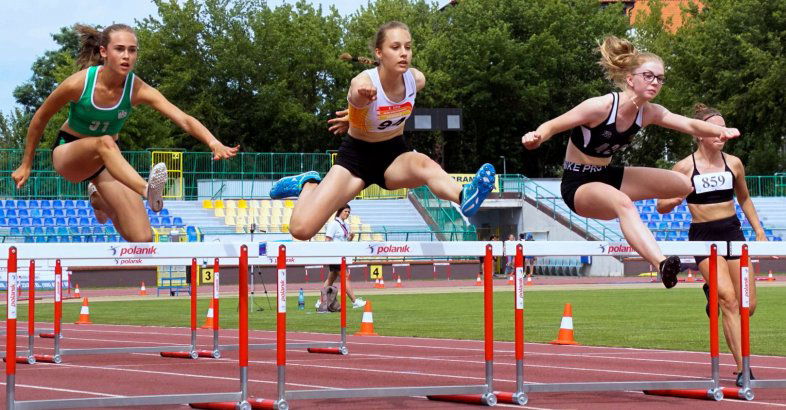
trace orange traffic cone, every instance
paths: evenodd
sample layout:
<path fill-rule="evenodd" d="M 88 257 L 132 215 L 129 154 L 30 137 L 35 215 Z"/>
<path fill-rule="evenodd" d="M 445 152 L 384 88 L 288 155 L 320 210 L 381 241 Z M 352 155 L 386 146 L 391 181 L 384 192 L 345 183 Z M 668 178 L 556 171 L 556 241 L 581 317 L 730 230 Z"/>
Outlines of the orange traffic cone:
<path fill-rule="evenodd" d="M 374 332 L 373 323 L 373 317 L 371 305 L 371 301 L 367 301 L 365 305 L 360 328 L 359 332 L 355 333 L 355 335 L 360 336 L 378 336 L 378 334 Z"/>
<path fill-rule="evenodd" d="M 89 313 L 89 306 L 88 299 L 86 296 L 83 300 L 82 306 L 81 307 L 79 320 L 74 323 L 76 324 L 93 324 L 90 320 Z"/>
<path fill-rule="evenodd" d="M 775 278 L 773 276 L 772 270 L 769 270 L 768 274 L 767 281 L 775 281 Z"/>
<path fill-rule="evenodd" d="M 570 303 L 565 303 L 564 311 L 557 339 L 550 342 L 551 344 L 568 345 L 577 345 L 578 343 L 574 340 L 573 331 L 572 309 Z"/>
<path fill-rule="evenodd" d="M 381 276 L 380 279 L 379 284 L 379 288 L 383 289 L 385 288 L 384 281 L 384 277 Z"/>
<path fill-rule="evenodd" d="M 146 289 L 144 281 L 142 281 L 141 283 L 140 292 L 139 290 L 139 295 L 147 295 Z"/>
<path fill-rule="evenodd" d="M 399 275 L 397 275 L 397 279 L 395 287 L 400 288 L 402 287 L 402 284 L 401 279 Z"/>
<path fill-rule="evenodd" d="M 74 296 L 74 298 L 79 298 L 81 297 L 80 290 L 77 282 L 75 285 Z"/>
<path fill-rule="evenodd" d="M 214 299 L 211 299 L 210 305 L 206 315 L 206 320 L 204 324 L 201 328 L 206 329 L 212 329 L 214 325 L 213 321 L 214 319 Z"/>
<path fill-rule="evenodd" d="M 475 286 L 483 286 L 482 279 L 480 274 L 478 274 L 476 279 Z"/>
<path fill-rule="evenodd" d="M 688 275 L 686 281 L 687 282 L 694 282 L 694 278 L 692 274 L 692 270 L 689 269 L 688 271 Z"/>
<path fill-rule="evenodd" d="M 533 286 L 534 284 L 532 280 L 531 274 L 527 276 L 526 285 L 524 286 Z"/>
<path fill-rule="evenodd" d="M 374 286 L 372 287 L 376 288 L 380 288 L 380 282 L 379 278 L 376 278 L 375 281 Z"/>

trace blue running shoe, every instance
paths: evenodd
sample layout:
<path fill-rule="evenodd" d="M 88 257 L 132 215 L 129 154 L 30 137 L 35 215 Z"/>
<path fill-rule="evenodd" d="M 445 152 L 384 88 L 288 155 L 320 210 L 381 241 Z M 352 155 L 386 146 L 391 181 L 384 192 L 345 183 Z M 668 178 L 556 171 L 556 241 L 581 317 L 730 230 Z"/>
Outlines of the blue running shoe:
<path fill-rule="evenodd" d="M 482 203 L 493 189 L 495 181 L 495 168 L 490 164 L 486 163 L 479 169 L 471 182 L 463 186 L 462 195 L 461 212 L 468 218 L 473 216 L 479 210 Z"/>
<path fill-rule="evenodd" d="M 297 175 L 283 178 L 274 183 L 270 191 L 270 195 L 271 199 L 281 199 L 299 196 L 305 183 L 313 181 L 314 182 L 322 181 L 320 175 L 315 170 Z"/>

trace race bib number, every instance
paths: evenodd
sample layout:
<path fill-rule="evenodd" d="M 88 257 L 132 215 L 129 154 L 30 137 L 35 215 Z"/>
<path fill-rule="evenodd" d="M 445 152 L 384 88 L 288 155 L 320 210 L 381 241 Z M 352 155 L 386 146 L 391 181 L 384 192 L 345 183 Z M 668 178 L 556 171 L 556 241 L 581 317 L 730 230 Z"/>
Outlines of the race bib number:
<path fill-rule="evenodd" d="M 733 181 L 732 174 L 727 171 L 722 172 L 703 174 L 697 175 L 693 177 L 693 181 L 695 188 L 695 192 L 699 194 L 721 190 L 733 189 Z"/>

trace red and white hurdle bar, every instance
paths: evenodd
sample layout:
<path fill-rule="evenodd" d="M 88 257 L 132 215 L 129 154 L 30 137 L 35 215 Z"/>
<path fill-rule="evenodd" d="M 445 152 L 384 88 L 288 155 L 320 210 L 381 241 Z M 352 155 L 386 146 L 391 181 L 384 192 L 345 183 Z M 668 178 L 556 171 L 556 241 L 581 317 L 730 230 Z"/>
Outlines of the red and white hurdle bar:
<path fill-rule="evenodd" d="M 506 254 L 515 253 L 516 280 L 514 285 L 515 309 L 515 347 L 517 367 L 517 392 L 497 392 L 498 400 L 514 404 L 527 404 L 529 392 L 572 392 L 640 390 L 655 394 L 685 397 L 707 398 L 717 400 L 723 399 L 723 392 L 719 385 L 719 363 L 717 301 L 717 267 L 711 265 L 710 291 L 711 301 L 710 325 L 711 357 L 711 378 L 706 380 L 676 381 L 591 382 L 553 383 L 525 384 L 523 372 L 524 331 L 523 324 L 524 290 L 523 255 L 532 256 L 637 256 L 635 252 L 627 243 L 613 242 L 567 241 L 523 241 L 518 242 L 505 242 Z M 658 242 L 662 252 L 667 255 L 716 255 L 720 245 L 725 256 L 726 242 Z"/>
<path fill-rule="evenodd" d="M 289 409 L 288 400 L 326 398 L 396 397 L 407 396 L 427 396 L 433 400 L 439 400 L 490 405 L 497 404 L 493 390 L 493 328 L 492 255 L 501 255 L 501 242 L 388 242 L 384 243 L 340 242 L 315 243 L 311 242 L 298 242 L 278 243 L 267 243 L 267 256 L 278 255 L 277 306 L 277 364 L 278 382 L 277 397 L 275 401 L 259 408 L 272 408 L 283 410 Z M 286 386 L 286 261 L 289 256 L 332 257 L 367 257 L 371 254 L 394 257 L 433 256 L 485 256 L 484 275 L 485 378 L 486 384 L 457 386 L 426 386 L 301 390 L 287 391 Z M 346 275 L 342 275 L 342 298 L 345 298 Z M 342 328 L 345 328 L 346 315 L 342 312 Z M 342 261 L 342 272 L 346 272 L 346 261 Z"/>
<path fill-rule="evenodd" d="M 743 374 L 741 394 L 749 394 L 753 397 L 752 388 L 786 388 L 786 379 L 764 379 L 750 380 L 750 279 L 751 273 L 750 268 L 750 256 L 776 256 L 781 257 L 786 255 L 786 245 L 782 242 L 730 242 L 730 254 L 741 257 L 740 281 L 741 287 L 740 303 L 741 331 L 741 349 L 743 365 Z"/>
<path fill-rule="evenodd" d="M 239 321 L 239 335 L 240 353 L 238 357 L 240 391 L 236 392 L 109 397 L 47 400 L 15 401 L 16 360 L 6 360 L 6 408 L 12 410 L 25 409 L 83 408 L 88 407 L 187 404 L 199 401 L 233 401 L 238 409 L 251 409 L 250 405 L 246 399 L 248 391 L 248 294 L 248 269 L 249 249 L 245 244 L 212 243 L 155 243 L 125 244 L 103 248 L 94 244 L 62 244 L 55 248 L 41 244 L 20 244 L 16 246 L 0 246 L 0 261 L 7 263 L 8 282 L 9 286 L 7 315 L 6 358 L 16 358 L 17 280 L 17 261 L 20 255 L 27 259 L 42 260 L 60 260 L 79 261 L 71 265 L 96 266 L 115 266 L 123 264 L 131 264 L 143 266 L 168 265 L 184 265 L 193 260 L 190 255 L 200 255 L 238 261 Z M 62 285 L 62 277 L 58 282 L 56 273 L 56 288 Z M 256 247 L 252 247 L 254 256 L 257 256 Z"/>

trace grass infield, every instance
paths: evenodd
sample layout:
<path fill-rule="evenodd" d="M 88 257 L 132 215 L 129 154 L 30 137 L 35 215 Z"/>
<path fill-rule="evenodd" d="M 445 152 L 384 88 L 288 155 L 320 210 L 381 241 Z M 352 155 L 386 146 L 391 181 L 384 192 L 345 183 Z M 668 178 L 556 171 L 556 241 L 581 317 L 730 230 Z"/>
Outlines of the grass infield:
<path fill-rule="evenodd" d="M 527 342 L 547 342 L 556 338 L 565 302 L 572 304 L 575 339 L 583 345 L 609 346 L 700 351 L 709 352 L 708 320 L 704 310 L 705 298 L 700 288 L 680 288 L 669 290 L 654 288 L 650 289 L 614 289 L 528 292 L 525 297 L 525 329 Z M 483 339 L 483 293 L 375 294 L 372 298 L 375 331 L 380 335 L 463 339 Z M 93 323 L 189 327 L 189 299 L 162 298 L 130 301 L 96 301 L 89 304 Z M 782 342 L 786 331 L 786 287 L 758 287 L 759 306 L 751 320 L 751 353 L 786 356 L 786 345 Z M 315 297 L 306 297 L 306 310 L 297 310 L 297 297 L 288 297 L 287 327 L 291 331 L 339 333 L 339 313 L 317 314 L 314 309 Z M 513 291 L 494 292 L 495 320 L 495 340 L 513 341 Z M 275 330 L 275 298 L 266 299 L 257 295 L 250 317 L 250 329 Z M 237 328 L 237 298 L 222 298 L 220 306 L 221 328 Z M 348 335 L 358 331 L 363 309 L 348 309 Z M 66 303 L 63 307 L 64 322 L 71 323 L 78 319 L 80 303 Z M 37 321 L 52 322 L 52 304 L 39 304 L 36 313 Z M 210 299 L 200 299 L 198 304 L 199 326 L 203 324 Z M 18 309 L 19 321 L 27 320 L 27 305 L 21 303 Z M 727 350 L 721 329 L 721 350 Z M 19 333 L 27 330 L 20 326 Z"/>

